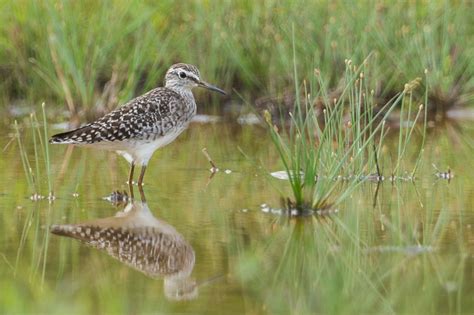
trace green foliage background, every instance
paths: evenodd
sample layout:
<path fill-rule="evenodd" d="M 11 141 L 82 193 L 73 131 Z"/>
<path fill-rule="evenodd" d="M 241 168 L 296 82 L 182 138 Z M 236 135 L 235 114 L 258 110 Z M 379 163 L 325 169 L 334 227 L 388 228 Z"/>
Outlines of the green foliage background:
<path fill-rule="evenodd" d="M 188 62 L 198 65 L 204 78 L 229 90 L 234 89 L 252 98 L 276 94 L 292 86 L 293 78 L 293 28 L 296 56 L 301 73 L 310 73 L 309 69 L 318 68 L 331 89 L 337 89 L 345 67 L 344 60 L 351 58 L 357 65 L 372 52 L 374 73 L 373 80 L 377 81 L 377 95 L 385 96 L 402 89 L 404 83 L 422 75 L 427 68 L 433 79 L 431 97 L 432 102 L 451 97 L 463 104 L 473 100 L 474 72 L 474 26 L 471 19 L 474 5 L 471 1 L 314 1 L 124 1 L 70 1 L 0 0 L 0 74 L 3 78 L 0 87 L 3 107 L 17 100 L 49 101 L 74 113 L 103 112 L 132 97 L 161 84 L 164 72 L 174 62 Z"/>

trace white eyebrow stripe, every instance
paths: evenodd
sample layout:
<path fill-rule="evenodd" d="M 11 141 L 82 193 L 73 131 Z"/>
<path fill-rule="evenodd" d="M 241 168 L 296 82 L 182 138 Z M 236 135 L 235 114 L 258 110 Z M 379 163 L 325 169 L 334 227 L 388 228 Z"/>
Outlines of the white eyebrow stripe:
<path fill-rule="evenodd" d="M 179 77 L 179 73 L 184 72 L 188 78 L 190 78 L 196 81 L 199 81 L 199 78 L 192 72 L 190 72 L 184 69 L 176 69 L 172 72 L 178 75 Z"/>

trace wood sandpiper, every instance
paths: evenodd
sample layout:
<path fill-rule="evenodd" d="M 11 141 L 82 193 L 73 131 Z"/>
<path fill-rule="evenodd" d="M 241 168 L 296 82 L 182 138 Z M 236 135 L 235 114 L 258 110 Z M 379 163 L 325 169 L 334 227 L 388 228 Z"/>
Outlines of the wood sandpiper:
<path fill-rule="evenodd" d="M 113 217 L 103 218 L 75 224 L 69 224 L 51 225 L 51 233 L 68 237 L 75 239 L 89 246 L 100 250 L 117 259 L 121 262 L 137 270 L 154 279 L 164 278 L 164 293 L 167 298 L 173 300 L 188 300 L 197 297 L 198 291 L 198 283 L 190 276 L 195 264 L 195 252 L 191 246 L 173 226 L 155 217 L 150 210 L 146 202 L 140 201 L 134 201 L 127 204 L 124 210 L 119 212 Z"/>
<path fill-rule="evenodd" d="M 198 86 L 227 95 L 224 91 L 200 79 L 200 71 L 194 66 L 189 64 L 179 63 L 171 66 L 165 76 L 165 86 L 156 88 L 139 97 L 133 99 L 124 105 L 97 120 L 74 130 L 54 135 L 50 140 L 50 143 L 59 144 L 71 144 L 83 146 L 87 146 L 116 151 L 123 156 L 131 165 L 128 184 L 132 188 L 134 165 L 141 165 L 141 171 L 138 181 L 140 187 L 143 183 L 143 179 L 147 165 L 154 151 L 170 143 L 187 128 L 188 124 L 196 113 L 196 103 L 191 89 Z"/>

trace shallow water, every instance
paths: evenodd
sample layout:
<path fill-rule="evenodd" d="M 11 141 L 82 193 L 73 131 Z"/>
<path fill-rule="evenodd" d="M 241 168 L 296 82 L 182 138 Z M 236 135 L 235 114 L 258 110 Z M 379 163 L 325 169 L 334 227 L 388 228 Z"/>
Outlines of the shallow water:
<path fill-rule="evenodd" d="M 377 183 L 364 183 L 330 215 L 290 218 L 280 214 L 280 196 L 289 194 L 288 182 L 268 175 L 283 169 L 264 129 L 258 126 L 238 126 L 219 122 L 212 124 L 194 124 L 172 144 L 156 152 L 149 165 L 145 179 L 146 219 L 133 219 L 119 226 L 111 219 L 97 223 L 98 219 L 108 218 L 125 209 L 125 205 L 116 206 L 102 199 L 115 191 L 127 190 L 128 164 L 114 153 L 62 146 L 51 146 L 52 182 L 56 200 L 30 201 L 33 191 L 27 182 L 16 142 L 9 145 L 0 158 L 1 251 L 0 256 L 0 313 L 181 313 L 223 314 L 260 313 L 470 313 L 474 312 L 474 226 L 473 131 L 470 126 L 432 131 L 427 144 L 424 161 L 414 182 L 382 183 L 374 199 Z M 111 224 L 122 233 L 126 232 L 144 243 L 155 244 L 153 239 L 166 240 L 151 251 L 127 251 L 122 243 L 103 237 L 98 249 L 86 246 L 88 241 L 50 234 L 51 225 L 80 223 L 92 220 L 91 226 Z M 153 261 L 153 257 L 175 268 L 174 274 L 144 271 L 142 260 Z M 450 181 L 436 178 L 433 163 L 442 171 L 451 168 L 455 175 Z M 194 260 L 182 267 L 180 255 L 184 246 L 194 253 Z M 202 151 L 205 146 L 220 170 L 211 177 L 210 166 Z M 35 168 L 28 127 L 23 136 L 33 168 Z M 47 181 L 41 159 L 40 193 L 47 195 Z M 144 204 L 130 205 L 123 218 L 140 212 Z M 0 140 L 2 150 L 11 139 L 5 133 Z M 175 244 L 174 254 L 166 254 L 166 244 Z M 140 232 L 155 227 L 151 238 Z M 390 161 L 381 161 L 385 171 L 391 168 Z M 186 271 L 177 276 L 181 268 Z"/>

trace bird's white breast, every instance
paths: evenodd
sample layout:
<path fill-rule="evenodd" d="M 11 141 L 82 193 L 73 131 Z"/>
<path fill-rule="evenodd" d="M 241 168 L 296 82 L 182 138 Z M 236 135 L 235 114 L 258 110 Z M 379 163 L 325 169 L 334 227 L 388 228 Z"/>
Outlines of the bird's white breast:
<path fill-rule="evenodd" d="M 146 165 L 153 154 L 156 150 L 170 143 L 176 139 L 176 137 L 186 128 L 178 128 L 180 129 L 175 129 L 164 135 L 155 139 L 146 140 L 142 140 L 128 141 L 121 146 L 123 147 L 115 151 L 124 157 L 130 164 L 132 161 L 137 165 Z"/>

